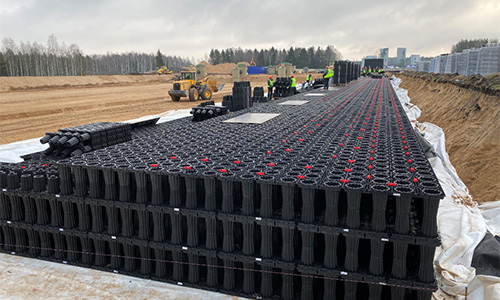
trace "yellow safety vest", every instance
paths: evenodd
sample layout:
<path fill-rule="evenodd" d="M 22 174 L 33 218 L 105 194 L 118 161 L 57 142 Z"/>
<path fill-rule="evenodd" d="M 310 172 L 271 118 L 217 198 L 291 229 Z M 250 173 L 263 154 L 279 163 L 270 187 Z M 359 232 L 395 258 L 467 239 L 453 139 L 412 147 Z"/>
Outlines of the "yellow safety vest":
<path fill-rule="evenodd" d="M 327 74 L 323 77 L 325 78 L 329 78 L 333 76 L 334 75 L 334 71 L 332 69 L 328 69 Z"/>
<path fill-rule="evenodd" d="M 273 82 L 270 78 L 269 80 L 268 78 L 267 85 L 268 88 L 273 87 Z"/>
<path fill-rule="evenodd" d="M 295 78 L 291 78 L 291 87 L 296 87 L 296 79 Z"/>

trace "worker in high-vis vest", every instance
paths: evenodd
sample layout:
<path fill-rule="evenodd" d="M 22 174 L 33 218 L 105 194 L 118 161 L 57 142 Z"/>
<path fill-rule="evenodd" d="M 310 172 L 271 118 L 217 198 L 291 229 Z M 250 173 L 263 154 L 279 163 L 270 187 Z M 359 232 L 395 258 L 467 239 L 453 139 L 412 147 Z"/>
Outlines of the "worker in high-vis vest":
<path fill-rule="evenodd" d="M 364 68 L 363 66 L 363 76 L 365 76 L 366 78 L 367 69 L 366 65 Z"/>
<path fill-rule="evenodd" d="M 293 73 L 291 76 L 291 83 L 290 87 L 292 92 L 292 94 L 296 94 L 297 93 L 296 86 L 296 78 L 295 80 Z"/>
<path fill-rule="evenodd" d="M 330 79 L 334 74 L 333 70 L 328 67 L 330 66 L 326 66 L 323 74 L 324 82 L 323 80 L 324 88 L 324 89 L 328 89 L 329 87 L 329 81 Z"/>
<path fill-rule="evenodd" d="M 372 72 L 372 70 L 371 65 L 368 70 L 368 74 L 371 74 Z"/>
<path fill-rule="evenodd" d="M 312 79 L 312 75 L 309 73 L 306 77 L 306 81 L 307 83 L 311 83 Z"/>
<path fill-rule="evenodd" d="M 267 81 L 268 95 L 268 99 L 271 100 L 272 100 L 273 94 L 273 88 L 274 84 L 272 76 L 271 75 Z"/>

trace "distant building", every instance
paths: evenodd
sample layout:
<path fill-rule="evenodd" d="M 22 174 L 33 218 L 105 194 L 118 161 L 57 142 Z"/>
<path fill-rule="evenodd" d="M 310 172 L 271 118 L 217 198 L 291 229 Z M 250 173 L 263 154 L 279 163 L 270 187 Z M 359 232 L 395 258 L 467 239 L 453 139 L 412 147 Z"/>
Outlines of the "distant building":
<path fill-rule="evenodd" d="M 396 66 L 398 62 L 397 61 L 397 57 L 389 57 L 387 63 L 388 66 Z"/>
<path fill-rule="evenodd" d="M 389 52 L 389 48 L 381 48 L 380 51 L 380 58 L 384 60 L 384 68 L 386 68 L 388 64 Z"/>
<path fill-rule="evenodd" d="M 403 67 L 405 66 L 406 54 L 406 48 L 397 48 L 397 64 L 399 67 Z"/>
<path fill-rule="evenodd" d="M 373 55 L 368 55 L 370 56 L 366 56 L 366 59 L 373 59 L 376 57 Z"/>
<path fill-rule="evenodd" d="M 418 65 L 416 64 L 420 62 L 420 56 L 419 54 L 415 54 L 410 56 L 410 65 L 414 65 L 412 66 Z"/>

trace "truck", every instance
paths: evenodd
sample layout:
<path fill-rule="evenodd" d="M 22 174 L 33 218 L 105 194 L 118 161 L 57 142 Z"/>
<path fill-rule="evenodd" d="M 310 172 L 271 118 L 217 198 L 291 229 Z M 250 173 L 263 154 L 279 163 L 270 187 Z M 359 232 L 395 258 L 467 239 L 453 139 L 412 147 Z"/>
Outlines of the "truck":
<path fill-rule="evenodd" d="M 183 97 L 188 97 L 190 101 L 195 101 L 199 99 L 210 100 L 214 92 L 218 92 L 223 88 L 224 84 L 220 84 L 206 76 L 206 73 L 203 66 L 198 65 L 196 69 L 197 70 L 181 71 L 179 80 L 173 81 L 173 88 L 168 92 L 173 102 L 177 102 Z"/>
<path fill-rule="evenodd" d="M 159 69 L 158 69 L 156 73 L 159 75 L 166 74 L 170 74 L 174 73 L 165 66 L 163 66 Z"/>

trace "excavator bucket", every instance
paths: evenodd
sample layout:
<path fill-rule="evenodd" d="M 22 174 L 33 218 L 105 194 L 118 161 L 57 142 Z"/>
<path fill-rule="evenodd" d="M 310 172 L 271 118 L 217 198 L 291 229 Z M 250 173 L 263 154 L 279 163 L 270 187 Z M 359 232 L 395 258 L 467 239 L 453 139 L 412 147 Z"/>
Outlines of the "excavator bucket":
<path fill-rule="evenodd" d="M 221 91 L 224 86 L 224 84 L 222 83 L 218 84 L 217 83 L 217 87 L 218 91 Z"/>

